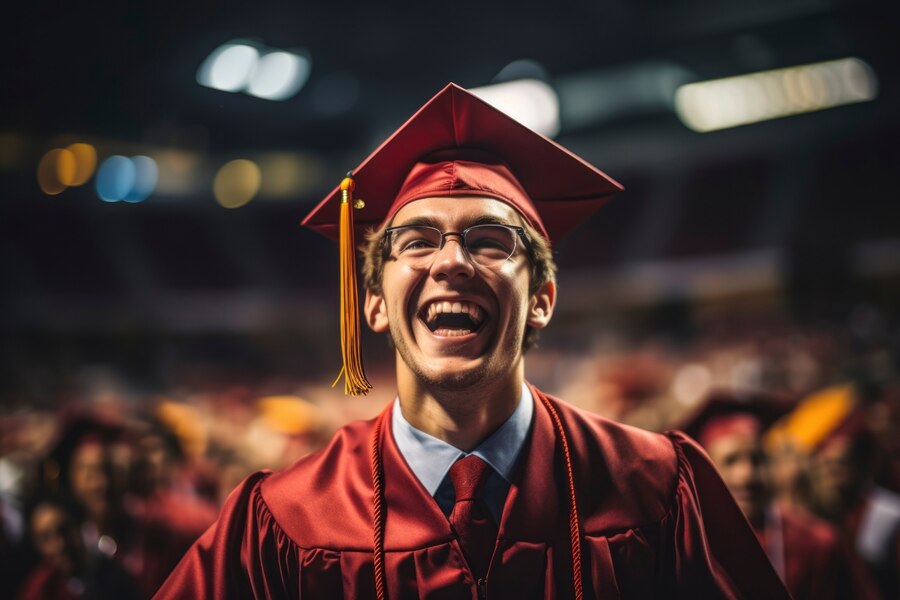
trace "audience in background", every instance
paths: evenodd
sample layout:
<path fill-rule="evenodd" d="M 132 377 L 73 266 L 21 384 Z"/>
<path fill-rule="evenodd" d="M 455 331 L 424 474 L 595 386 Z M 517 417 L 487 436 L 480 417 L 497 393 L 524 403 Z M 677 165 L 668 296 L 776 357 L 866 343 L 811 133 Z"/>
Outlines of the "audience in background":
<path fill-rule="evenodd" d="M 279 375 L 241 379 L 205 368 L 195 373 L 181 365 L 181 379 L 153 388 L 138 388 L 113 371 L 85 370 L 105 380 L 67 387 L 60 398 L 26 398 L 0 404 L 0 569 L 13 597 L 149 598 L 189 545 L 212 522 L 225 496 L 248 472 L 260 468 L 279 468 L 310 452 L 345 421 L 373 416 L 394 393 L 382 385 L 367 399 L 346 398 L 323 385 Z M 895 359 L 889 349 L 851 345 L 839 331 L 775 325 L 731 326 L 710 326 L 688 339 L 650 338 L 640 343 L 616 335 L 600 336 L 597 348 L 565 348 L 549 344 L 533 357 L 533 376 L 540 385 L 577 401 L 581 407 L 653 430 L 676 428 L 698 413 L 715 389 L 750 389 L 760 392 L 740 399 L 740 407 L 757 407 L 766 393 L 806 399 L 781 408 L 791 410 L 766 432 L 769 422 L 735 419 L 715 436 L 700 437 L 795 597 L 900 598 L 900 499 L 891 491 L 900 488 L 900 397 Z"/>
<path fill-rule="evenodd" d="M 781 399 L 729 390 L 710 394 L 702 403 L 700 408 L 681 428 L 696 439 L 706 450 L 754 531 L 762 547 L 795 600 L 811 599 L 850 598 L 854 588 L 847 556 L 843 553 L 836 532 L 823 521 L 781 503 L 774 497 L 772 481 L 767 458 L 763 445 L 763 433 L 778 418 L 790 409 L 790 404 Z"/>
<path fill-rule="evenodd" d="M 45 497 L 35 501 L 28 516 L 30 541 L 38 557 L 38 561 L 19 590 L 18 599 L 23 600 L 41 600 L 51 598 L 61 600 L 84 598 L 113 598 L 126 600 L 139 598 L 136 582 L 124 568 L 101 552 L 94 552 L 86 548 L 83 538 L 68 506 L 57 498 Z"/>

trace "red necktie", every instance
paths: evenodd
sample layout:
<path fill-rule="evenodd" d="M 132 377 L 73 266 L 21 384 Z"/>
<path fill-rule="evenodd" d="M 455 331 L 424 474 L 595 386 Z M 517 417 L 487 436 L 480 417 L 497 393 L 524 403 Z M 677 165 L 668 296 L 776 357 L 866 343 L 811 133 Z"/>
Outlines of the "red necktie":
<path fill-rule="evenodd" d="M 456 494 L 456 499 L 449 520 L 458 535 L 464 554 L 475 577 L 480 578 L 486 576 L 498 534 L 498 529 L 482 498 L 485 483 L 491 471 L 490 466 L 477 456 L 469 455 L 459 460 L 451 466 L 449 474 Z"/>

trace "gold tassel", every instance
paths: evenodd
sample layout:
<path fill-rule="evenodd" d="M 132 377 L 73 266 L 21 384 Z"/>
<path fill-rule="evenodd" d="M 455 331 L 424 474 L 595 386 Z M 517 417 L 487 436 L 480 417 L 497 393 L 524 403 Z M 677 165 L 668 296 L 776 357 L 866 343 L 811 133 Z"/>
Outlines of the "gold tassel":
<path fill-rule="evenodd" d="M 345 395 L 366 395 L 372 387 L 365 376 L 360 349 L 360 330 L 353 216 L 353 208 L 363 208 L 364 204 L 361 199 L 353 200 L 352 195 L 355 185 L 351 172 L 341 182 L 342 193 L 339 222 L 340 286 L 340 324 L 343 367 L 331 387 L 335 387 L 343 375 Z"/>

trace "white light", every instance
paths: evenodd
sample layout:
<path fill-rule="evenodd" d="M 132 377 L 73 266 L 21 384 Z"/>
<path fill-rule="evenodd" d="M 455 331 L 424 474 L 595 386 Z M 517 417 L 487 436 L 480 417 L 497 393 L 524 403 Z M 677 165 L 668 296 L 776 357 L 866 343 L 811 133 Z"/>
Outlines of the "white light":
<path fill-rule="evenodd" d="M 865 62 L 855 58 L 837 60 L 682 85 L 675 92 L 675 110 L 682 122 L 695 131 L 706 132 L 849 104 L 874 100 L 877 95 L 877 77 Z"/>
<path fill-rule="evenodd" d="M 671 390 L 677 401 L 684 405 L 689 406 L 694 405 L 700 401 L 709 390 L 712 382 L 712 374 L 706 366 L 699 364 L 687 364 L 679 369 L 674 378 L 672 383 Z"/>
<path fill-rule="evenodd" d="M 245 44 L 237 43 L 229 43 L 220 47 L 210 54 L 201 66 L 197 75 L 197 81 L 202 85 L 223 91 L 236 92 L 243 90 L 251 79 L 259 61 L 259 52 L 254 48 Z"/>
<path fill-rule="evenodd" d="M 559 132 L 560 123 L 559 99 L 553 88 L 545 82 L 534 79 L 522 79 L 469 90 L 480 98 L 532 130 L 549 137 L 553 137 Z"/>
<path fill-rule="evenodd" d="M 275 51 L 264 55 L 260 58 L 247 88 L 247 93 L 262 98 L 272 100 L 284 100 L 296 94 L 309 78 L 310 64 L 308 59 L 286 51 Z"/>

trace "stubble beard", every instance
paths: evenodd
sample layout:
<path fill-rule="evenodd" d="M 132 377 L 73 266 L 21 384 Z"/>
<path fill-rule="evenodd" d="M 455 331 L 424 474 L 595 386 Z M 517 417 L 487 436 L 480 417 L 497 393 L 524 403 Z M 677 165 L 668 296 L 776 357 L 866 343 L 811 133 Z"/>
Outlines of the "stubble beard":
<path fill-rule="evenodd" d="M 471 389 L 492 375 L 499 377 L 507 370 L 512 368 L 512 364 L 498 364 L 503 356 L 514 356 L 516 348 L 522 348 L 524 332 L 512 337 L 508 343 L 507 352 L 492 350 L 488 350 L 492 355 L 479 362 L 476 367 L 459 372 L 441 373 L 427 372 L 423 367 L 421 360 L 417 360 L 402 336 L 391 330 L 390 335 L 394 345 L 400 358 L 420 383 L 426 387 L 438 391 L 456 393 Z"/>

